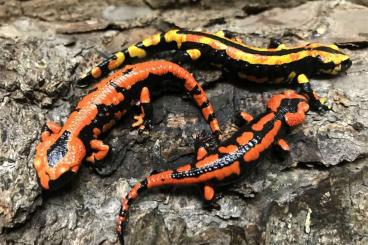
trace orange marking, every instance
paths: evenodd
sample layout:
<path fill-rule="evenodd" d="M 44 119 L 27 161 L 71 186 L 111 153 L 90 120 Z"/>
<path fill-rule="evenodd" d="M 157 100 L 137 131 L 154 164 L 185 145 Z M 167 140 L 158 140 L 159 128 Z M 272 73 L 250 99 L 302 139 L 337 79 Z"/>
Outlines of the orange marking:
<path fill-rule="evenodd" d="M 95 67 L 91 70 L 91 74 L 93 78 L 99 78 L 101 76 L 102 72 L 100 68 L 99 67 Z"/>
<path fill-rule="evenodd" d="M 251 132 L 244 132 L 241 136 L 237 137 L 236 142 L 241 145 L 244 145 L 248 143 L 253 137 L 253 133 Z"/>
<path fill-rule="evenodd" d="M 269 147 L 274 141 L 274 139 L 281 127 L 281 123 L 280 121 L 276 121 L 273 128 L 266 134 L 260 143 L 259 143 L 243 156 L 244 161 L 249 162 L 253 161 L 258 159 L 260 154 L 261 153 Z"/>
<path fill-rule="evenodd" d="M 290 149 L 289 145 L 287 143 L 284 139 L 279 139 L 277 143 L 284 151 L 289 151 Z"/>
<path fill-rule="evenodd" d="M 105 132 L 112 128 L 115 123 L 115 120 L 111 120 L 111 121 L 104 125 L 103 124 L 102 131 Z"/>
<path fill-rule="evenodd" d="M 253 120 L 253 116 L 246 112 L 241 112 L 240 114 L 243 119 L 247 122 L 249 122 Z"/>
<path fill-rule="evenodd" d="M 262 140 L 258 147 L 260 148 L 259 151 L 261 152 L 268 148 L 274 141 L 274 139 L 281 127 L 281 120 L 280 122 L 279 120 L 274 123 L 274 127 L 268 132 Z"/>
<path fill-rule="evenodd" d="M 140 102 L 143 103 L 150 103 L 150 95 L 149 91 L 147 87 L 143 87 L 140 95 Z"/>
<path fill-rule="evenodd" d="M 256 160 L 259 158 L 259 153 L 257 149 L 255 148 L 253 148 L 243 156 L 244 161 L 249 162 Z"/>
<path fill-rule="evenodd" d="M 57 134 L 55 133 L 59 133 L 62 127 L 58 124 L 54 122 L 50 121 L 47 122 L 47 127 L 52 131 L 50 132 Z"/>
<path fill-rule="evenodd" d="M 260 119 L 257 123 L 252 126 L 252 129 L 256 131 L 261 131 L 266 123 L 274 119 L 274 113 L 270 113 Z"/>
<path fill-rule="evenodd" d="M 235 145 L 229 145 L 225 147 L 224 146 L 220 147 L 219 147 L 218 151 L 221 153 L 225 153 L 229 154 L 237 151 L 238 149 L 239 148 Z"/>
<path fill-rule="evenodd" d="M 191 167 L 188 163 L 187 165 L 181 166 L 177 168 L 177 171 L 180 172 L 187 171 L 191 169 Z"/>
<path fill-rule="evenodd" d="M 206 121 L 207 121 L 210 115 L 213 114 L 213 111 L 211 107 L 207 107 L 203 109 L 202 108 L 202 113 Z"/>
<path fill-rule="evenodd" d="M 197 168 L 200 168 L 211 164 L 218 159 L 218 155 L 216 154 L 211 154 L 213 155 L 209 155 L 202 160 L 197 162 L 196 165 Z"/>
<path fill-rule="evenodd" d="M 268 108 L 272 110 L 274 112 L 276 112 L 278 109 L 281 103 L 281 100 L 286 97 L 285 96 L 281 94 L 273 96 L 272 96 L 270 100 L 268 102 Z"/>
<path fill-rule="evenodd" d="M 143 119 L 144 115 L 140 114 L 142 115 L 138 115 L 134 116 L 134 118 L 136 121 L 136 122 L 132 124 L 133 129 L 134 128 L 138 127 L 142 125 L 144 121 Z"/>
<path fill-rule="evenodd" d="M 50 132 L 49 131 L 45 131 L 41 133 L 41 141 L 43 141 L 43 142 L 48 140 L 49 136 L 50 136 Z"/>
<path fill-rule="evenodd" d="M 97 128 L 93 128 L 93 137 L 96 138 L 101 134 L 101 130 Z"/>
<path fill-rule="evenodd" d="M 201 93 L 202 94 L 196 95 L 193 96 L 193 97 L 195 101 L 197 104 L 197 105 L 201 106 L 203 103 L 207 101 L 207 98 L 202 89 L 200 89 Z M 204 109 L 206 109 L 205 107 Z"/>
<path fill-rule="evenodd" d="M 95 161 L 94 155 L 93 154 L 91 155 L 85 159 L 87 160 L 85 161 L 91 162 L 89 163 L 94 163 Z"/>
<path fill-rule="evenodd" d="M 128 210 L 129 209 L 128 200 L 125 198 L 124 197 L 121 205 L 121 208 L 124 210 Z"/>
<path fill-rule="evenodd" d="M 290 112 L 285 114 L 285 120 L 288 125 L 292 127 L 297 125 L 303 122 L 305 118 L 305 114 L 303 113 L 290 113 Z"/>
<path fill-rule="evenodd" d="M 199 160 L 203 159 L 207 154 L 207 150 L 203 147 L 199 147 L 197 153 L 197 158 L 195 159 Z"/>
<path fill-rule="evenodd" d="M 215 192 L 213 187 L 206 185 L 204 187 L 204 199 L 208 201 L 214 200 L 213 199 L 215 196 Z"/>
<path fill-rule="evenodd" d="M 308 103 L 304 102 L 300 102 L 298 105 L 298 111 L 299 113 L 303 113 L 303 114 L 309 111 L 309 107 Z"/>
<path fill-rule="evenodd" d="M 135 185 L 130 191 L 128 195 L 128 198 L 131 199 L 135 199 L 138 195 L 138 191 L 141 187 L 141 184 L 139 183 Z"/>
<path fill-rule="evenodd" d="M 193 80 L 195 79 L 188 79 L 187 81 L 186 79 L 184 86 L 186 91 L 188 92 L 192 90 L 193 90 L 194 86 L 195 88 L 196 82 Z"/>
<path fill-rule="evenodd" d="M 217 119 L 215 119 L 210 122 L 211 131 L 214 132 L 218 131 L 220 130 L 219 125 Z"/>

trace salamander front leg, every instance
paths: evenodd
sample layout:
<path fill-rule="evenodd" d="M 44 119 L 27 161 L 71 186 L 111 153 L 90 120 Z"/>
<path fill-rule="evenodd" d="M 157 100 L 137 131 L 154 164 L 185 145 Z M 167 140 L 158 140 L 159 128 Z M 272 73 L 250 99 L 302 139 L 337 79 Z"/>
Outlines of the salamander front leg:
<path fill-rule="evenodd" d="M 132 125 L 133 128 L 137 128 L 141 131 L 145 129 L 150 129 L 152 126 L 153 109 L 152 107 L 149 90 L 147 87 L 143 87 L 141 91 L 140 98 L 140 105 L 141 113 L 138 115 L 134 116 L 135 121 Z"/>
<path fill-rule="evenodd" d="M 289 152 L 290 150 L 290 148 L 287 142 L 283 139 L 280 139 L 276 141 L 275 144 L 281 148 L 284 152 Z"/>
<path fill-rule="evenodd" d="M 326 98 L 320 98 L 312 89 L 310 81 L 305 74 L 301 74 L 296 76 L 296 81 L 298 86 L 297 88 L 297 92 L 300 93 L 304 94 L 309 97 L 309 103 L 312 109 L 313 110 L 318 111 L 323 113 L 329 109 L 324 103 L 326 102 Z"/>
<path fill-rule="evenodd" d="M 211 210 L 213 209 L 220 210 L 221 208 L 221 207 L 217 202 L 218 200 L 222 198 L 222 196 L 218 195 L 216 195 L 216 193 L 213 187 L 209 185 L 204 185 L 202 190 L 203 192 L 204 204 L 204 208 Z"/>
<path fill-rule="evenodd" d="M 45 125 L 41 134 L 41 140 L 44 141 L 49 137 L 51 133 L 54 134 L 55 134 L 59 133 L 62 127 L 58 124 L 54 122 L 50 121 L 48 121 Z"/>
<path fill-rule="evenodd" d="M 105 144 L 100 140 L 97 140 L 95 139 L 90 141 L 90 146 L 92 150 L 95 150 L 90 156 L 85 159 L 92 164 L 103 159 L 107 156 L 109 150 L 109 146 Z"/>

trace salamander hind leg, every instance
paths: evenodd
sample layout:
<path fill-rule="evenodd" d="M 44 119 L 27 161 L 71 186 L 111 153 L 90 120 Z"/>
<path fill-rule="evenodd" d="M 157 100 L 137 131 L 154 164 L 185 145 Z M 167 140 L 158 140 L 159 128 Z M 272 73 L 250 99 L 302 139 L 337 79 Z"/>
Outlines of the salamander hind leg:
<path fill-rule="evenodd" d="M 90 146 L 92 150 L 94 150 L 90 156 L 85 159 L 92 164 L 97 163 L 95 162 L 100 161 L 106 157 L 109 151 L 109 146 L 105 144 L 100 140 L 97 140 L 95 139 L 90 141 Z"/>
<path fill-rule="evenodd" d="M 152 126 L 153 109 L 152 107 L 149 89 L 147 87 L 143 87 L 141 91 L 140 98 L 140 109 L 141 111 L 139 115 L 134 116 L 135 121 L 132 125 L 133 128 L 138 128 L 140 132 L 146 129 L 150 129 Z"/>

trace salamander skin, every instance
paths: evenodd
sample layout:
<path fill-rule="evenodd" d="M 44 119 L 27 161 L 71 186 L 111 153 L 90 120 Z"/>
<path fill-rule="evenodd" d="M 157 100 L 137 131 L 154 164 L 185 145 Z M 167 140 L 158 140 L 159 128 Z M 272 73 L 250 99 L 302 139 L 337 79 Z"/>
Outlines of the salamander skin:
<path fill-rule="evenodd" d="M 193 163 L 182 166 L 176 169 L 153 173 L 142 181 L 134 186 L 122 201 L 122 205 L 117 220 L 117 233 L 122 244 L 124 243 L 123 232 L 123 225 L 127 218 L 128 209 L 132 202 L 142 191 L 162 186 L 179 185 L 189 185 L 198 184 L 203 187 L 204 200 L 211 203 L 215 198 L 215 186 L 222 185 L 231 182 L 250 172 L 264 151 L 268 149 L 273 145 L 277 144 L 284 150 L 288 151 L 289 147 L 283 137 L 289 127 L 293 127 L 300 124 L 304 121 L 306 112 L 309 110 L 308 100 L 303 96 L 291 90 L 274 96 L 268 101 L 268 110 L 264 113 L 255 118 L 244 112 L 240 114 L 246 122 L 231 138 L 224 142 L 217 148 L 209 152 L 203 147 L 198 148 L 196 159 Z"/>
<path fill-rule="evenodd" d="M 110 71 L 126 64 L 134 62 L 138 59 L 166 50 L 177 50 L 179 58 L 183 61 L 201 61 L 212 65 L 219 66 L 248 81 L 259 83 L 276 83 L 289 82 L 297 85 L 299 91 L 309 96 L 311 100 L 310 105 L 315 109 L 319 110 L 323 107 L 319 98 L 313 91 L 308 78 L 318 75 L 326 74 L 331 75 L 336 75 L 348 69 L 352 63 L 350 59 L 347 55 L 340 51 L 336 45 L 324 45 L 316 43 L 312 43 L 304 46 L 294 47 L 287 47 L 282 44 L 277 47 L 269 48 L 258 48 L 249 46 L 242 43 L 239 38 L 234 38 L 234 34 L 228 31 L 221 31 L 213 34 L 209 33 L 176 29 L 167 32 L 154 35 L 140 42 L 114 54 L 95 67 L 82 78 L 78 82 L 85 85 L 89 80 L 97 79 L 105 75 Z"/>
<path fill-rule="evenodd" d="M 201 111 L 205 119 L 210 126 L 213 134 L 219 136 L 219 126 L 213 112 L 213 108 L 201 86 L 197 83 L 193 76 L 183 68 L 173 63 L 165 61 L 152 61 L 128 66 L 116 72 L 96 85 L 92 91 L 79 102 L 76 108 L 70 115 L 63 127 L 53 122 L 47 123 L 48 129 L 41 134 L 41 142 L 37 145 L 34 164 L 41 186 L 45 189 L 54 190 L 67 183 L 77 172 L 84 159 L 92 163 L 102 159 L 108 154 L 109 146 L 104 144 L 99 138 L 101 134 L 107 131 L 134 105 L 140 104 L 142 114 L 135 116 L 136 121 L 132 126 L 142 129 L 149 124 L 152 113 L 152 107 L 148 88 L 160 88 L 158 81 L 176 78 L 169 86 L 176 86 L 183 89 L 190 94 Z"/>

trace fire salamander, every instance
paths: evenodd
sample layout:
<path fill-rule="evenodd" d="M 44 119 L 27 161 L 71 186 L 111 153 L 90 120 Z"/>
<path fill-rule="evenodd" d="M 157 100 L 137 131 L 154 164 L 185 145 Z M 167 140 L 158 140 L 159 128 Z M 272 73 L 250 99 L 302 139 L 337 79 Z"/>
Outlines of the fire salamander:
<path fill-rule="evenodd" d="M 201 144 L 198 148 L 196 158 L 193 163 L 182 166 L 174 170 L 170 170 L 159 172 L 155 172 L 133 187 L 122 201 L 121 209 L 117 218 L 117 231 L 121 243 L 124 244 L 123 231 L 123 226 L 126 221 L 129 207 L 134 199 L 144 190 L 162 186 L 179 185 L 189 185 L 198 184 L 203 187 L 204 201 L 210 203 L 215 200 L 215 187 L 221 185 L 232 182 L 248 172 L 256 165 L 255 162 L 259 159 L 261 154 L 275 144 L 281 147 L 281 149 L 288 151 L 289 147 L 283 138 L 288 128 L 296 126 L 300 124 L 304 121 L 306 113 L 309 109 L 308 99 L 292 90 L 273 96 L 268 103 L 268 111 L 255 118 L 243 111 L 241 115 L 246 124 L 238 130 L 231 138 L 224 142 L 216 149 L 208 152 Z"/>
<path fill-rule="evenodd" d="M 348 69 L 352 63 L 350 59 L 347 55 L 340 51 L 336 45 L 324 45 L 316 43 L 312 43 L 304 46 L 294 47 L 287 47 L 282 44 L 277 46 L 273 45 L 268 48 L 257 48 L 246 45 L 237 37 L 232 32 L 226 31 L 221 31 L 213 34 L 209 33 L 177 29 L 166 32 L 157 34 L 114 54 L 95 67 L 82 78 L 79 81 L 80 84 L 87 84 L 89 80 L 97 79 L 105 75 L 110 71 L 141 58 L 154 54 L 161 51 L 172 50 L 177 50 L 178 61 L 199 61 L 221 67 L 225 70 L 229 71 L 248 81 L 259 83 L 277 83 L 288 82 L 296 85 L 297 90 L 309 97 L 312 108 L 318 110 L 327 109 L 323 104 L 324 100 L 319 98 L 313 91 L 308 78 L 318 75 L 336 75 Z"/>
<path fill-rule="evenodd" d="M 68 182 L 77 172 L 84 158 L 91 163 L 103 159 L 109 151 L 109 146 L 99 140 L 100 135 L 108 130 L 134 105 L 139 104 L 141 113 L 135 117 L 136 121 L 132 126 L 143 129 L 149 125 L 152 114 L 152 106 L 150 102 L 150 93 L 148 88 L 158 85 L 158 81 L 165 79 L 171 80 L 175 77 L 179 81 L 174 84 L 188 92 L 193 98 L 196 104 L 200 109 L 205 119 L 209 124 L 214 135 L 219 136 L 219 126 L 211 105 L 204 91 L 191 74 L 183 68 L 173 63 L 166 61 L 152 61 L 128 66 L 116 72 L 96 85 L 92 91 L 79 102 L 76 108 L 70 115 L 63 127 L 53 122 L 47 122 L 47 130 L 41 134 L 41 142 L 37 145 L 34 164 L 41 186 L 45 189 L 56 189 Z"/>

